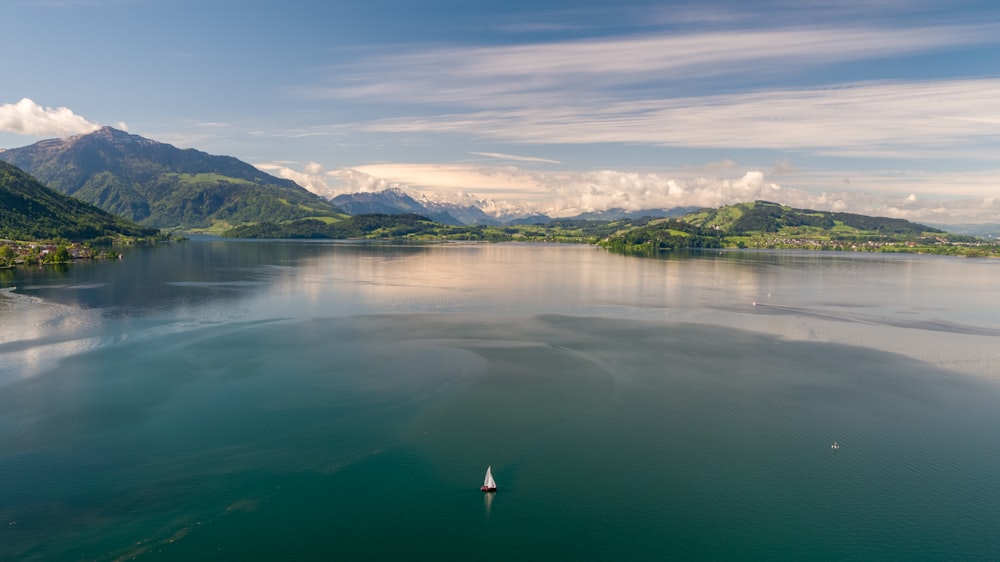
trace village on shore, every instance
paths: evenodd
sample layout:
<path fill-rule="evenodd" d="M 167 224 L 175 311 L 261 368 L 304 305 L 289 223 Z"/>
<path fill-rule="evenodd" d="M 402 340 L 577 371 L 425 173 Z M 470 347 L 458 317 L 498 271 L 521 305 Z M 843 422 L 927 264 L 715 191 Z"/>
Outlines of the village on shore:
<path fill-rule="evenodd" d="M 122 255 L 113 249 L 103 250 L 96 250 L 90 246 L 79 242 L 63 242 L 59 243 L 47 242 L 19 241 L 0 239 L 0 268 L 11 268 L 21 265 L 32 265 L 66 263 L 76 260 L 85 259 L 120 259 Z"/>

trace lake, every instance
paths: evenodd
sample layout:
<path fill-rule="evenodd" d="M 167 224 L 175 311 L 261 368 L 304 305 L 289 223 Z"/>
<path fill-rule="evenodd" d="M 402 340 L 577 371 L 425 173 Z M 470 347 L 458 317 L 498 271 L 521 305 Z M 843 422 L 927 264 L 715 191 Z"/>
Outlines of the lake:
<path fill-rule="evenodd" d="M 617 256 L 594 247 L 566 245 L 199 241 L 130 250 L 118 261 L 0 272 L 0 560 L 638 560 L 786 560 L 997 559 L 1000 546 L 1000 261 L 885 254 L 743 251 L 678 254 L 657 259 Z M 489 464 L 499 485 L 495 495 L 478 491 Z"/>

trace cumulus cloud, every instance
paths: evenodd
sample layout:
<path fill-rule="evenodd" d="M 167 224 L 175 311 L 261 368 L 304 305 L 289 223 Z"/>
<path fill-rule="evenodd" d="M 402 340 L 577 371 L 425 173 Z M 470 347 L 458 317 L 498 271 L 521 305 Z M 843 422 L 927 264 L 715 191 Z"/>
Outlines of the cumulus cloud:
<path fill-rule="evenodd" d="M 379 177 L 357 168 L 342 168 L 328 173 L 329 177 L 335 181 L 337 186 L 336 193 L 377 192 L 392 188 L 398 188 L 409 187 L 391 177 Z"/>
<path fill-rule="evenodd" d="M 345 168 L 334 170 L 327 170 L 320 164 L 312 161 L 304 163 L 288 162 L 278 162 L 256 163 L 255 167 L 275 176 L 293 181 L 313 193 L 326 198 L 332 198 L 340 194 L 366 192 L 377 192 L 392 188 L 410 188 L 407 184 L 394 180 L 390 172 L 387 177 L 380 177 L 366 172 L 363 168 Z M 414 178 L 415 176 L 403 174 L 403 177 Z"/>
<path fill-rule="evenodd" d="M 339 193 L 379 191 L 394 187 L 437 201 L 459 202 L 473 200 L 515 202 L 524 209 L 556 216 L 565 216 L 617 207 L 632 210 L 694 206 L 714 207 L 744 201 L 767 199 L 773 200 L 785 191 L 779 185 L 766 180 L 762 171 L 747 171 L 735 177 L 726 178 L 626 172 L 611 170 L 580 172 L 561 172 L 526 170 L 510 166 L 491 167 L 485 166 L 429 164 L 379 164 L 343 169 L 327 173 L 326 177 L 335 179 L 338 185 L 332 191 Z M 285 173 L 281 176 L 295 179 L 295 174 Z"/>
<path fill-rule="evenodd" d="M 826 191 L 813 192 L 782 185 L 771 180 L 763 170 L 730 170 L 731 176 L 702 175 L 700 170 L 643 173 L 614 170 L 580 171 L 554 171 L 526 170 L 511 166 L 480 166 L 460 164 L 380 164 L 326 171 L 312 162 L 301 172 L 282 165 L 272 165 L 262 168 L 300 183 L 316 193 L 329 197 L 342 193 L 374 192 L 392 188 L 402 189 L 415 197 L 442 202 L 477 205 L 492 213 L 543 213 L 556 217 L 614 208 L 631 210 L 684 207 L 714 207 L 757 200 L 767 200 L 799 208 L 855 213 L 945 224 L 960 222 L 995 222 L 1000 213 L 1000 202 L 985 186 L 995 186 L 1000 172 L 970 175 L 965 181 L 971 185 L 983 185 L 982 195 L 946 200 L 920 196 L 910 190 L 941 180 L 932 176 L 915 181 L 911 177 L 877 178 L 878 182 L 895 182 L 900 195 L 838 190 L 837 176 L 831 172 Z"/>
<path fill-rule="evenodd" d="M 0 105 L 0 131 L 10 132 L 24 135 L 65 137 L 93 132 L 101 126 L 75 114 L 70 108 L 63 107 L 54 108 L 44 107 L 27 98 L 23 98 L 19 102 Z"/>
<path fill-rule="evenodd" d="M 350 169 L 350 174 L 364 178 L 364 185 L 353 182 L 358 191 L 376 191 L 391 185 L 441 199 L 450 193 L 452 201 L 473 194 L 478 198 L 518 201 L 534 210 L 556 216 L 567 216 L 585 212 L 617 208 L 629 210 L 691 206 L 714 207 L 738 202 L 765 199 L 773 200 L 784 191 L 780 185 L 766 180 L 763 172 L 750 170 L 728 178 L 658 173 L 643 173 L 608 170 L 578 172 L 525 170 L 514 167 L 494 167 L 465 165 L 381 164 Z"/>
<path fill-rule="evenodd" d="M 259 169 L 275 176 L 293 181 L 308 190 L 320 196 L 329 198 L 338 194 L 337 190 L 327 182 L 328 174 L 322 165 L 315 162 L 308 162 L 303 165 L 301 170 L 290 167 L 296 163 L 259 163 L 254 165 Z"/>
<path fill-rule="evenodd" d="M 658 173 L 641 173 L 607 170 L 553 175 L 546 177 L 544 181 L 555 196 L 554 203 L 550 211 L 554 216 L 565 216 L 611 208 L 621 208 L 631 211 L 650 209 L 694 206 L 701 207 L 715 207 L 758 199 L 775 200 L 783 191 L 780 185 L 765 180 L 764 173 L 755 170 L 747 171 L 738 177 L 728 178 L 694 176 L 690 177 Z"/>

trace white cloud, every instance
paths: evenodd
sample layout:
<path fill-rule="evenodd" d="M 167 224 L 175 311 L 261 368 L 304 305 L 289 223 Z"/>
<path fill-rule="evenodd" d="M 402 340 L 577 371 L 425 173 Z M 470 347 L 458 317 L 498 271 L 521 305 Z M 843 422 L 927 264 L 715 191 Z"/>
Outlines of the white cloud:
<path fill-rule="evenodd" d="M 15 104 L 6 104 L 0 105 L 0 131 L 10 132 L 24 135 L 65 137 L 92 132 L 98 129 L 100 125 L 88 121 L 71 110 L 65 107 L 53 108 L 40 106 L 31 99 L 24 98 Z"/>
<path fill-rule="evenodd" d="M 338 193 L 376 192 L 383 191 L 390 188 L 405 187 L 391 177 L 378 177 L 358 168 L 344 168 L 328 172 L 328 176 L 339 185 L 335 190 Z"/>
<path fill-rule="evenodd" d="M 535 143 L 632 143 L 709 148 L 819 149 L 826 153 L 861 156 L 883 156 L 889 150 L 900 155 L 962 153 L 970 146 L 982 147 L 983 143 L 1000 143 L 997 125 L 1000 120 L 1000 79 L 992 78 L 912 83 L 870 83 L 811 90 L 787 90 L 685 98 L 605 102 L 600 108 L 579 105 L 539 108 L 526 107 L 419 118 L 388 119 L 363 125 L 369 131 L 462 133 L 491 137 L 508 142 Z"/>
<path fill-rule="evenodd" d="M 996 77 L 907 82 L 854 82 L 820 86 L 756 89 L 746 84 L 779 84 L 831 64 L 905 56 L 996 42 L 1000 29 L 995 23 L 914 27 L 809 27 L 652 34 L 626 37 L 483 47 L 467 46 L 430 49 L 362 60 L 354 67 L 337 67 L 337 86 L 312 90 L 312 95 L 388 103 L 396 116 L 352 125 L 355 131 L 409 135 L 428 133 L 467 135 L 509 143 L 536 144 L 637 144 L 681 147 L 790 150 L 835 156 L 923 158 L 932 155 L 984 160 L 994 158 L 1000 120 L 1000 80 Z M 695 97 L 689 94 L 708 82 L 716 92 L 721 81 L 745 91 Z"/>
<path fill-rule="evenodd" d="M 749 171 L 735 178 L 690 177 L 653 173 L 638 173 L 609 170 L 584 172 L 549 172 L 525 170 L 514 167 L 481 167 L 465 165 L 423 164 L 378 164 L 340 170 L 335 173 L 341 184 L 340 192 L 378 191 L 391 187 L 398 187 L 439 200 L 457 201 L 467 198 L 516 201 L 531 209 L 559 216 L 618 207 L 630 210 L 687 206 L 716 206 L 758 199 L 772 199 L 783 190 L 779 185 L 765 181 L 763 172 Z"/>
<path fill-rule="evenodd" d="M 545 175 L 511 166 L 477 166 L 453 164 L 387 163 L 353 167 L 351 173 L 361 173 L 367 178 L 375 178 L 388 185 L 397 186 L 407 186 L 415 190 L 454 193 L 472 193 L 491 198 L 512 198 L 525 201 L 537 201 L 548 198 L 552 195 L 550 189 L 538 180 Z M 379 185 L 372 180 L 368 180 L 369 185 Z"/>
<path fill-rule="evenodd" d="M 995 222 L 1000 213 L 1000 198 L 995 196 L 1000 177 L 1000 171 L 954 176 L 874 176 L 852 171 L 856 183 L 890 184 L 893 188 L 883 195 L 843 190 L 842 176 L 819 174 L 821 185 L 830 188 L 818 193 L 787 187 L 769 180 L 762 170 L 730 170 L 730 177 L 701 175 L 699 170 L 642 173 L 613 170 L 585 171 L 549 171 L 525 170 L 510 166 L 386 163 L 324 172 L 314 163 L 304 172 L 279 174 L 297 181 L 322 195 L 401 188 L 413 195 L 434 200 L 469 204 L 472 200 L 509 213 L 513 208 L 557 216 L 571 216 L 583 212 L 616 208 L 631 210 L 693 206 L 714 207 L 762 199 L 802 208 L 895 217 L 918 221 L 942 223 L 969 222 Z M 942 182 L 964 183 L 966 196 L 948 200 L 920 195 Z M 321 191 L 313 180 L 323 180 Z M 783 179 L 797 181 L 794 175 Z"/>
<path fill-rule="evenodd" d="M 759 171 L 748 171 L 735 178 L 684 176 L 659 173 L 640 173 L 606 170 L 602 171 L 569 173 L 554 175 L 547 175 L 544 181 L 555 196 L 555 202 L 550 212 L 556 216 L 564 216 L 617 207 L 631 211 L 644 209 L 694 206 L 703 207 L 718 207 L 723 205 L 760 199 L 775 200 L 783 191 L 780 185 L 765 180 L 764 174 Z"/>
<path fill-rule="evenodd" d="M 994 41 L 998 31 L 995 25 L 971 25 L 912 28 L 827 28 L 819 27 L 654 35 L 500 46 L 442 48 L 362 61 L 353 77 L 348 68 L 338 73 L 338 87 L 314 91 L 316 95 L 425 103 L 455 103 L 474 108 L 535 105 L 546 100 L 580 96 L 590 97 L 600 92 L 617 97 L 629 85 L 658 83 L 668 85 L 673 81 L 727 75 L 751 76 L 762 73 L 786 72 L 820 64 L 868 59 Z"/>
<path fill-rule="evenodd" d="M 330 198 L 339 193 L 327 183 L 328 173 L 324 171 L 323 166 L 315 162 L 304 163 L 302 171 L 290 167 L 296 163 L 284 162 L 278 163 L 260 163 L 254 165 L 259 169 L 275 176 L 293 181 L 308 190 L 320 196 Z"/>

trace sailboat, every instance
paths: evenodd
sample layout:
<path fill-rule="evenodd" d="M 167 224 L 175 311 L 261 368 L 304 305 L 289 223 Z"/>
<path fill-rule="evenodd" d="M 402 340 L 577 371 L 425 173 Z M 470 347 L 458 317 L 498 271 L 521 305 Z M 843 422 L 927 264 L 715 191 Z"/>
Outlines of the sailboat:
<path fill-rule="evenodd" d="M 486 492 L 495 492 L 497 488 L 496 489 L 496 484 L 491 471 L 491 466 L 488 466 L 486 472 L 483 486 L 481 487 L 481 491 Z"/>

